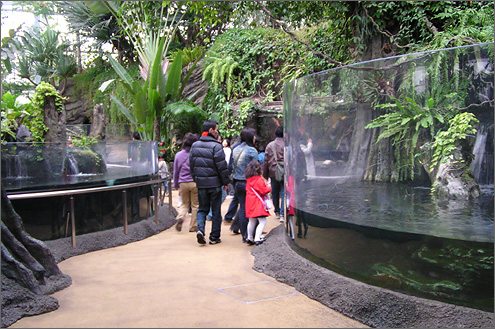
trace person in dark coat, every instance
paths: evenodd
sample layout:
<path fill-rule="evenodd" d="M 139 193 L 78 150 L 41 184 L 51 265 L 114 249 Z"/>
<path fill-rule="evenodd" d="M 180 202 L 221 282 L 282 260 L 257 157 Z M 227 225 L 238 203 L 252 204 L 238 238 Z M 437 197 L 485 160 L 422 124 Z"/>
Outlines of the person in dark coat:
<path fill-rule="evenodd" d="M 205 227 L 206 217 L 210 209 L 212 209 L 212 226 L 209 238 L 209 244 L 215 244 L 220 243 L 221 227 L 222 218 L 221 213 L 222 189 L 226 189 L 230 182 L 229 175 L 222 144 L 217 139 L 218 133 L 218 123 L 213 120 L 206 120 L 203 124 L 203 132 L 199 140 L 192 144 L 189 157 L 190 171 L 198 189 L 199 210 L 197 216 L 197 221 L 198 227 L 197 234 L 197 240 L 199 244 L 206 244 L 205 237 Z"/>

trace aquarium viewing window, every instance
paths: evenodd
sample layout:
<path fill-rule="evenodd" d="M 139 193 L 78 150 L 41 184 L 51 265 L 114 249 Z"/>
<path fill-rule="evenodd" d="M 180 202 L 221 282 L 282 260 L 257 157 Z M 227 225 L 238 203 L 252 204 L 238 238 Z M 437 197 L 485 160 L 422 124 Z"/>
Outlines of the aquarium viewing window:
<path fill-rule="evenodd" d="M 408 294 L 493 312 L 494 195 L 493 143 L 494 139 L 494 44 L 490 43 L 392 57 L 349 65 L 303 77 L 286 85 L 284 91 L 285 185 L 285 217 L 290 244 L 302 255 L 330 269 L 361 281 Z"/>

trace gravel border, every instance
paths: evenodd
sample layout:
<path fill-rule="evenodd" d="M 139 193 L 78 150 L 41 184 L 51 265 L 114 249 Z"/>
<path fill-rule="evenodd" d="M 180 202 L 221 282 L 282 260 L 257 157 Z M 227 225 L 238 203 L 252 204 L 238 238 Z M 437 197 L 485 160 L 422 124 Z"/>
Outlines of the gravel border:
<path fill-rule="evenodd" d="M 382 328 L 410 328 L 414 327 L 429 328 L 494 328 L 494 313 L 479 310 L 411 296 L 370 285 L 348 278 L 315 264 L 296 253 L 288 244 L 288 237 L 282 224 L 272 230 L 267 236 L 267 240 L 261 245 L 252 249 L 252 253 L 255 257 L 254 269 L 273 277 L 279 281 L 292 286 L 300 292 L 334 310 L 371 327 Z"/>

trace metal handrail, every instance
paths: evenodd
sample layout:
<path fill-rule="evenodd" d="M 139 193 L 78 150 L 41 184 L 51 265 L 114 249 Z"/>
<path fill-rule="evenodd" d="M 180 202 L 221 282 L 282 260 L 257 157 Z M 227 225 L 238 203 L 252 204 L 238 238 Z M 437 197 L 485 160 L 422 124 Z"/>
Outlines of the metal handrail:
<path fill-rule="evenodd" d="M 116 190 L 123 189 L 123 208 L 124 234 L 127 234 L 128 222 L 127 213 L 125 205 L 127 204 L 127 189 L 130 188 L 149 185 L 154 185 L 153 192 L 153 197 L 155 213 L 155 220 L 157 225 L 159 223 L 158 216 L 158 190 L 157 185 L 162 183 L 168 180 L 169 187 L 171 187 L 170 180 L 169 178 L 163 179 L 155 179 L 157 178 L 147 181 L 117 185 L 86 188 L 81 188 L 64 190 L 40 192 L 14 193 L 7 193 L 7 197 L 12 200 L 25 199 L 39 198 L 61 196 L 70 196 L 71 232 L 72 246 L 76 247 L 75 221 L 74 204 L 74 195 Z M 171 193 L 169 195 L 169 212 L 171 213 L 172 202 Z"/>
<path fill-rule="evenodd" d="M 19 193 L 19 194 L 7 192 L 7 196 L 12 200 L 23 199 L 38 198 L 58 196 L 64 196 L 69 195 L 82 194 L 105 191 L 122 189 L 135 187 L 161 183 L 165 180 L 161 179 L 156 179 L 148 181 L 133 183 L 124 184 L 111 186 L 107 186 L 88 188 L 82 188 L 66 190 L 51 191 L 41 192 L 35 192 Z"/>

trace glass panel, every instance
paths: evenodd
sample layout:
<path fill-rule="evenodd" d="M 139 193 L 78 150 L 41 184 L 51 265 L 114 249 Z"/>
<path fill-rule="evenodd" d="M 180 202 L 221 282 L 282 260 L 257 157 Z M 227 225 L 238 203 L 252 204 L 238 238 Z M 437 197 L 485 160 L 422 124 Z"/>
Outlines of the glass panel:
<path fill-rule="evenodd" d="M 157 177 L 158 164 L 157 141 L 131 141 L 132 132 L 128 125 L 106 125 L 104 135 L 105 140 L 94 143 L 84 142 L 90 131 L 90 125 L 67 125 L 66 129 L 67 141 L 48 143 L 7 143 L 1 146 L 2 184 L 9 195 L 31 192 L 41 192 L 118 185 L 146 181 L 153 177 Z M 123 206 L 123 193 L 121 189 L 109 191 L 74 195 L 76 234 L 83 234 L 123 226 L 123 210 L 128 212 L 128 223 L 131 224 L 151 216 L 151 205 L 153 190 L 151 185 L 126 188 L 127 204 Z M 49 240 L 71 236 L 69 219 L 70 205 L 70 196 L 60 196 L 10 200 L 12 205 L 22 219 L 26 231 L 32 236 L 41 240 Z"/>
<path fill-rule="evenodd" d="M 307 76 L 291 82 L 284 89 L 284 117 L 286 153 L 286 220 L 288 233 L 294 240 L 294 246 L 308 257 L 335 271 L 372 284 L 411 294 L 487 310 L 493 311 L 494 174 L 493 159 L 493 80 L 493 43 L 399 56 L 355 64 Z M 480 122 L 471 121 L 476 131 L 468 131 L 464 138 L 450 143 L 465 123 L 469 117 L 456 115 L 470 112 Z M 451 146 L 453 160 L 435 165 L 435 150 L 447 151 Z M 439 137 L 439 130 L 448 131 L 451 122 L 457 122 L 446 135 Z M 435 180 L 442 183 L 433 187 Z M 469 177 L 468 165 L 473 176 Z M 456 171 L 459 177 L 452 177 Z"/>
<path fill-rule="evenodd" d="M 9 194 L 16 193 L 38 191 L 46 191 L 73 188 L 80 186 L 88 187 L 112 185 L 122 183 L 139 181 L 158 172 L 158 164 L 157 141 L 131 141 L 129 137 L 124 141 L 113 138 L 105 141 L 84 145 L 80 143 L 63 142 L 49 143 L 7 143 L 1 146 L 2 156 L 2 177 L 4 187 Z M 70 127 L 70 131 L 85 134 L 87 129 L 83 125 Z"/>

